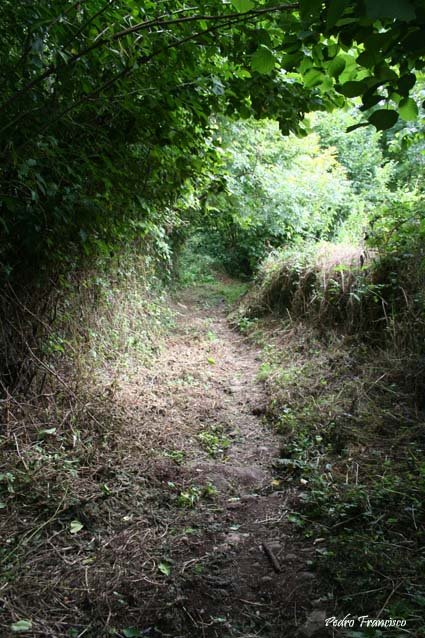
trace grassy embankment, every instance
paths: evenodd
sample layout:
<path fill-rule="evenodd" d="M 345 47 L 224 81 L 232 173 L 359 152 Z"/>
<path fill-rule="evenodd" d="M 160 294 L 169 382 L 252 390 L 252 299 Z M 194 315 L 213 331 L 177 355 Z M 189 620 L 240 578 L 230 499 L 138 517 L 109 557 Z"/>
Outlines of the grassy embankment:
<path fill-rule="evenodd" d="M 425 420 L 423 338 L 424 326 L 419 285 L 423 276 L 404 262 L 402 273 L 394 261 L 371 259 L 362 264 L 357 251 L 348 247 L 323 246 L 318 250 L 299 255 L 291 253 L 270 256 L 263 265 L 253 289 L 244 299 L 234 319 L 238 327 L 263 346 L 263 360 L 259 374 L 268 387 L 270 399 L 266 417 L 282 435 L 281 457 L 275 465 L 283 486 L 297 486 L 301 492 L 301 510 L 290 517 L 295 527 L 316 546 L 315 569 L 326 584 L 322 599 L 342 617 L 346 614 L 407 619 L 404 631 L 385 629 L 385 635 L 425 635 L 423 627 L 425 558 L 423 550 L 425 517 L 423 504 L 425 492 L 424 431 Z M 378 629 L 352 636 L 382 636 Z"/>
<path fill-rule="evenodd" d="M 30 291 L 26 303 L 11 290 L 5 291 L 3 303 L 11 308 L 10 320 L 15 332 L 2 334 L 2 355 L 21 362 L 15 379 L 12 374 L 3 378 L 1 400 L 3 428 L 0 438 L 1 473 L 0 478 L 1 537 L 0 558 L 1 572 L 0 589 L 6 602 L 0 622 L 4 630 L 18 631 L 20 620 L 38 634 L 52 635 L 59 630 L 61 614 L 66 616 L 60 594 L 54 594 L 56 582 L 63 578 L 72 556 L 76 564 L 92 565 L 95 545 L 101 536 L 122 523 L 128 504 L 139 502 L 145 481 L 143 468 L 125 456 L 121 445 L 122 429 L 130 417 L 125 403 L 114 399 L 120 384 L 137 376 L 140 369 L 151 365 L 173 318 L 165 297 L 145 259 L 127 255 L 104 269 L 99 268 L 61 281 L 38 303 L 34 291 Z M 81 541 L 82 531 L 96 530 L 89 548 Z M 79 610 L 73 611 L 78 626 Z M 71 581 L 67 584 L 71 593 L 73 586 Z"/>

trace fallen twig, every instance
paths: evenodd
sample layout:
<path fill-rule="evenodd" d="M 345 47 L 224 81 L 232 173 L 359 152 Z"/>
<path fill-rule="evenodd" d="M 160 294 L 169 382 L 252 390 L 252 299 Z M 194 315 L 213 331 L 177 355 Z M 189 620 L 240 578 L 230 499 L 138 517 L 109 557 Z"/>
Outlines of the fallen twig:
<path fill-rule="evenodd" d="M 281 573 L 281 568 L 279 563 L 277 559 L 269 545 L 263 541 L 262 546 L 264 551 L 271 563 L 275 572 L 277 573 Z"/>

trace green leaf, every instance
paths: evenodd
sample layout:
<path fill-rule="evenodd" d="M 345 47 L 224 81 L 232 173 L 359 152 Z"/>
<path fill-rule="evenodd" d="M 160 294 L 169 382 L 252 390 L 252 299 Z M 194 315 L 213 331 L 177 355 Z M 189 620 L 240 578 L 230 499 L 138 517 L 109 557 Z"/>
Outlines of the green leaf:
<path fill-rule="evenodd" d="M 374 74 L 376 78 L 382 81 L 395 81 L 398 77 L 394 70 L 390 68 L 387 64 L 381 63 L 376 66 Z"/>
<path fill-rule="evenodd" d="M 310 18 L 314 18 L 319 16 L 323 4 L 322 0 L 301 0 L 300 5 L 300 12 L 303 19 Z"/>
<path fill-rule="evenodd" d="M 410 90 L 415 84 L 416 80 L 416 76 L 412 73 L 408 73 L 400 78 L 397 87 L 400 94 L 407 97 Z"/>
<path fill-rule="evenodd" d="M 362 105 L 361 110 L 366 110 L 377 104 L 384 99 L 382 95 L 371 93 L 369 92 L 362 96 L 363 107 Z"/>
<path fill-rule="evenodd" d="M 399 113 L 403 120 L 407 121 L 411 121 L 416 119 L 418 115 L 418 106 L 413 98 L 406 98 L 400 101 L 399 108 Z"/>
<path fill-rule="evenodd" d="M 331 0 L 328 5 L 327 20 L 327 27 L 328 29 L 332 28 L 343 14 L 345 9 L 349 5 L 349 0 Z"/>
<path fill-rule="evenodd" d="M 352 98 L 358 96 L 362 95 L 365 91 L 367 87 L 363 81 L 350 81 L 338 87 L 339 92 L 346 97 Z"/>
<path fill-rule="evenodd" d="M 373 19 L 388 18 L 397 19 L 403 21 L 409 21 L 415 19 L 416 16 L 414 6 L 407 0 L 366 0 L 366 12 L 367 16 Z"/>
<path fill-rule="evenodd" d="M 346 64 L 346 62 L 342 56 L 337 56 L 328 64 L 327 68 L 328 72 L 332 77 L 337 78 L 342 72 L 345 68 Z"/>
<path fill-rule="evenodd" d="M 70 524 L 70 533 L 72 534 L 76 534 L 83 529 L 83 525 L 80 521 L 76 520 L 73 520 Z"/>
<path fill-rule="evenodd" d="M 357 58 L 357 63 L 367 68 L 371 68 L 379 61 L 380 57 L 379 52 L 372 50 L 366 50 L 361 53 Z"/>
<path fill-rule="evenodd" d="M 209 357 L 207 360 L 210 365 L 215 365 L 215 363 L 216 363 L 214 358 L 213 357 Z"/>
<path fill-rule="evenodd" d="M 371 114 L 371 115 L 368 119 L 370 123 L 374 125 L 378 130 L 385 130 L 390 128 L 396 123 L 398 119 L 398 115 L 397 111 L 390 109 L 380 109 Z"/>
<path fill-rule="evenodd" d="M 276 60 L 274 56 L 268 47 L 261 45 L 256 51 L 253 55 L 251 61 L 251 68 L 256 71 L 262 74 L 267 74 L 271 72 L 275 66 Z"/>
<path fill-rule="evenodd" d="M 32 622 L 28 620 L 21 620 L 14 623 L 11 626 L 11 628 L 12 632 L 17 633 L 21 633 L 29 631 L 32 629 Z"/>
<path fill-rule="evenodd" d="M 304 76 L 304 83 L 307 88 L 313 88 L 321 84 L 324 78 L 324 77 L 321 71 L 313 68 L 308 70 Z"/>
<path fill-rule="evenodd" d="M 125 637 L 126 638 L 138 638 L 142 635 L 140 630 L 138 628 L 134 627 L 130 627 L 123 629 L 122 632 Z"/>
<path fill-rule="evenodd" d="M 243 13 L 247 12 L 254 8 L 255 6 L 254 2 L 251 1 L 253 0 L 232 0 L 232 3 L 235 8 L 238 12 Z"/>
<path fill-rule="evenodd" d="M 169 576 L 171 572 L 171 568 L 169 564 L 165 562 L 161 562 L 160 564 L 159 562 L 158 568 L 160 572 L 167 576 Z"/>

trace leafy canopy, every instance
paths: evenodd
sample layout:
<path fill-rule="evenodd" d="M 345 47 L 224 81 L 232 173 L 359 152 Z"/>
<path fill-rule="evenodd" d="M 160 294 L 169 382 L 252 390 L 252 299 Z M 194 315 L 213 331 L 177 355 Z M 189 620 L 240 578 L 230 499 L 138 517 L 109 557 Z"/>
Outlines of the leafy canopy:
<path fill-rule="evenodd" d="M 424 62 L 425 44 L 422 37 L 425 15 L 422 0 L 394 0 L 384 3 L 377 0 L 302 0 L 298 3 L 272 4 L 263 0 L 202 0 L 194 5 L 183 1 L 122 0 L 41 0 L 37 2 L 3 0 L 0 7 L 2 95 L 0 101 L 0 225 L 3 235 L 0 257 L 3 274 L 11 276 L 43 268 L 47 274 L 60 264 L 75 265 L 87 254 L 110 250 L 113 242 L 148 237 L 159 254 L 166 255 L 172 229 L 185 221 L 176 201 L 189 182 L 195 184 L 215 161 L 215 150 L 207 145 L 211 115 L 219 112 L 240 117 L 275 118 L 283 133 L 307 134 L 302 122 L 304 113 L 341 107 L 351 98 L 360 99 L 366 120 L 382 130 L 394 125 L 401 117 L 410 122 L 419 107 L 411 91 Z"/>

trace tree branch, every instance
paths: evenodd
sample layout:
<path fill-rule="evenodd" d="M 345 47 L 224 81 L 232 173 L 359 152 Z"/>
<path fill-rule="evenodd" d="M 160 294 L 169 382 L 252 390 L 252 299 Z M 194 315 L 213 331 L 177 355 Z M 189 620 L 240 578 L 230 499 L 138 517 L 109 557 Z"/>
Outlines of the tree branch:
<path fill-rule="evenodd" d="M 44 70 L 41 74 L 29 82 L 21 89 L 17 91 L 4 102 L 0 107 L 0 112 L 4 111 L 13 101 L 30 90 L 43 81 L 60 70 L 75 63 L 93 51 L 107 45 L 119 40 L 131 34 L 136 33 L 158 26 L 162 27 L 202 21 L 212 21 L 226 24 L 230 21 L 243 22 L 252 18 L 280 11 L 289 11 L 299 9 L 299 3 L 293 4 L 281 4 L 270 7 L 264 7 L 260 9 L 253 9 L 244 13 L 231 13 L 223 16 L 201 15 L 186 16 L 171 20 L 164 20 L 162 17 L 143 22 L 118 32 L 109 37 L 101 38 L 86 48 L 70 57 L 66 62 L 51 65 Z M 210 28 L 206 30 L 186 37 L 183 41 L 187 41 L 205 33 L 210 32 Z"/>

